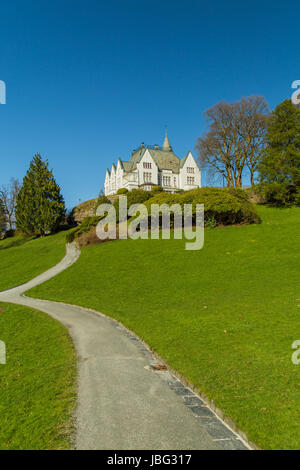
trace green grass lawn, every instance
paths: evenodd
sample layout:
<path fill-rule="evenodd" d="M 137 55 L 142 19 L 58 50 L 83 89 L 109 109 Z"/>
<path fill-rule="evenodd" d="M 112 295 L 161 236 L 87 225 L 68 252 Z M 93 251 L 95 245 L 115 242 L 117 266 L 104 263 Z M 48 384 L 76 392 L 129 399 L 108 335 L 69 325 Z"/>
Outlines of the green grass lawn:
<path fill-rule="evenodd" d="M 4 309 L 0 314 L 0 339 L 6 343 L 7 353 L 7 363 L 0 366 L 0 450 L 6 450 L 10 449 L 17 450 L 65 449 L 70 448 L 70 441 L 73 428 L 72 415 L 75 401 L 76 365 L 75 353 L 71 339 L 65 327 L 45 314 L 24 307 L 1 303 L 0 308 Z"/>
<path fill-rule="evenodd" d="M 24 283 L 30 280 L 56 264 L 62 259 L 65 253 L 65 240 L 66 232 L 60 232 L 58 234 L 37 239 L 16 237 L 7 239 L 0 241 L 0 267 L 1 271 L 0 280 L 0 291 L 8 289 Z"/>
<path fill-rule="evenodd" d="M 139 335 L 175 369 L 208 396 L 247 433 L 249 439 L 265 449 L 300 449 L 300 368 L 291 362 L 292 342 L 300 337 L 300 282 L 300 208 L 278 209 L 257 207 L 263 223 L 259 225 L 237 226 L 205 231 L 205 247 L 200 251 L 184 251 L 184 241 L 152 240 L 123 240 L 85 248 L 78 262 L 62 274 L 31 291 L 32 296 L 67 302 L 96 309 L 119 320 Z"/>

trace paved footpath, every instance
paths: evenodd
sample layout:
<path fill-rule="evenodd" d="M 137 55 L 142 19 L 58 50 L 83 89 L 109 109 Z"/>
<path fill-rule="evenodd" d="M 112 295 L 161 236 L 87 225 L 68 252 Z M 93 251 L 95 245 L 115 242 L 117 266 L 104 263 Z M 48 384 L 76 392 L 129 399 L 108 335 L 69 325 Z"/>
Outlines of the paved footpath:
<path fill-rule="evenodd" d="M 24 305 L 43 311 L 59 321 L 67 327 L 73 339 L 79 358 L 78 399 L 76 415 L 76 432 L 74 448 L 79 449 L 110 449 L 114 450 L 131 449 L 169 450 L 216 449 L 246 449 L 242 441 L 223 424 L 207 406 L 168 371 L 154 371 L 151 366 L 157 362 L 147 347 L 136 337 L 118 323 L 96 312 L 83 308 L 62 303 L 41 300 L 25 297 L 24 293 L 31 288 L 49 279 L 73 264 L 80 257 L 80 252 L 74 244 L 69 244 L 65 257 L 59 264 L 24 285 L 0 293 L 0 301 Z"/>

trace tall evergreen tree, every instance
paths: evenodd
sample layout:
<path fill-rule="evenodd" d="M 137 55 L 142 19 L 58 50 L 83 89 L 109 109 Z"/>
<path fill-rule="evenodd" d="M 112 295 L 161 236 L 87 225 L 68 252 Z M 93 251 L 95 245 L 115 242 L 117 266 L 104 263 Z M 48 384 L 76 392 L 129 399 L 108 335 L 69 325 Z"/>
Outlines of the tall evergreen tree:
<path fill-rule="evenodd" d="M 26 234 L 37 234 L 43 236 L 54 231 L 62 220 L 65 214 L 65 207 L 64 200 L 60 192 L 60 188 L 57 184 L 53 175 L 53 171 L 48 168 L 48 160 L 43 161 L 40 154 L 36 154 L 30 164 L 29 169 L 23 180 L 23 185 L 17 197 L 16 212 L 16 224 L 18 229 Z"/>
<path fill-rule="evenodd" d="M 0 198 L 0 238 L 2 238 L 6 231 L 7 227 L 7 219 L 3 202 Z"/>
<path fill-rule="evenodd" d="M 300 111 L 290 100 L 286 100 L 277 106 L 269 119 L 268 127 L 266 137 L 266 147 L 262 154 L 261 161 L 259 167 L 260 187 L 268 202 L 279 205 L 300 204 Z"/>

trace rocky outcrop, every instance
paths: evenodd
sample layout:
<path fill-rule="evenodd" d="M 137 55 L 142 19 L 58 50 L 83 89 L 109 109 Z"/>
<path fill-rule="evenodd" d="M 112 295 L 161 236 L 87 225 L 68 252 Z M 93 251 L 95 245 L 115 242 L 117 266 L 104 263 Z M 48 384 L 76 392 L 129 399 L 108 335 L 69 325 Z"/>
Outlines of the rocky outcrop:
<path fill-rule="evenodd" d="M 96 198 L 91 200 L 90 200 L 83 203 L 75 207 L 72 211 L 72 216 L 74 220 L 77 224 L 80 224 L 85 217 L 91 217 L 95 215 L 95 211 L 97 206 L 97 203 L 98 199 Z"/>

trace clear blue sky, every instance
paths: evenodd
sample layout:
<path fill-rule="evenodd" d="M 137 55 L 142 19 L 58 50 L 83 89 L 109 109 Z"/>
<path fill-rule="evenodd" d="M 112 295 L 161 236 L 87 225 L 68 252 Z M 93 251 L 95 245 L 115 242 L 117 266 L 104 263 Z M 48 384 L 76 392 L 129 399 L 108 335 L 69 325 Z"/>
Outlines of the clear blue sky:
<path fill-rule="evenodd" d="M 1 3 L 0 26 L 0 80 L 5 80 L 7 87 L 7 105 L 0 105 L 0 184 L 7 183 L 12 176 L 22 179 L 34 154 L 38 152 L 49 160 L 69 208 L 77 203 L 96 196 L 102 187 L 106 168 L 119 158 L 128 159 L 131 151 L 143 141 L 149 144 L 162 143 L 165 123 L 168 125 L 169 138 L 177 155 L 184 156 L 189 148 L 193 151 L 197 138 L 205 128 L 203 111 L 221 100 L 233 101 L 253 94 L 264 95 L 271 108 L 291 94 L 291 81 L 300 79 L 299 60 L 299 29 L 300 5 L 290 1 L 219 1 L 209 2 L 189 0 L 109 0 L 48 0 L 9 1 Z"/>

